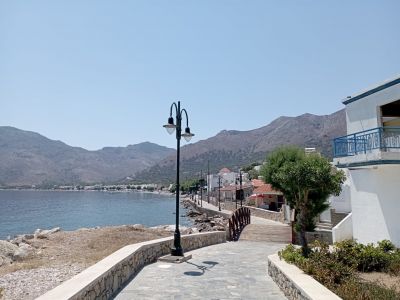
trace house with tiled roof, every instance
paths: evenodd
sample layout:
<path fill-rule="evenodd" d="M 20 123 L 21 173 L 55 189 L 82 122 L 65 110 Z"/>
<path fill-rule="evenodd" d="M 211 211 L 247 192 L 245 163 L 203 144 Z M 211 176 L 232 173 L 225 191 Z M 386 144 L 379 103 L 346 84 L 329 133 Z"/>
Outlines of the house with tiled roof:
<path fill-rule="evenodd" d="M 225 167 L 221 169 L 218 174 L 222 176 L 227 173 L 231 173 L 232 171 Z"/>
<path fill-rule="evenodd" d="M 284 203 L 283 192 L 273 189 L 271 185 L 266 183 L 262 184 L 253 190 L 253 194 L 249 198 L 249 204 L 254 205 L 259 208 L 263 208 L 275 211 L 280 209 Z"/>
<path fill-rule="evenodd" d="M 236 201 L 236 191 L 240 189 L 240 186 L 238 185 L 228 185 L 230 186 L 225 186 L 220 189 L 221 195 L 221 199 L 223 199 L 225 201 Z M 245 198 L 249 197 L 252 193 L 253 189 L 253 186 L 250 184 L 243 184 L 242 187 L 244 195 L 244 199 Z"/>
<path fill-rule="evenodd" d="M 265 184 L 263 180 L 259 179 L 252 179 L 251 182 L 253 186 L 255 189 Z"/>

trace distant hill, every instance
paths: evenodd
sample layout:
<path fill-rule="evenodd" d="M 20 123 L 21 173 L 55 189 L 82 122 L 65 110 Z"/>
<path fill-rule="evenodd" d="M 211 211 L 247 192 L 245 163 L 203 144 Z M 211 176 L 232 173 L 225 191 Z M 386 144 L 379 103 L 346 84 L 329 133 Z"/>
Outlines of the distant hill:
<path fill-rule="evenodd" d="M 121 180 L 129 175 L 133 175 L 151 166 L 160 160 L 175 152 L 175 150 L 147 142 L 125 147 L 108 147 L 95 151 L 90 151 L 77 147 L 72 147 L 60 141 L 51 140 L 37 133 L 21 130 L 11 127 L 0 127 L 0 186 L 26 186 L 35 185 L 70 184 L 113 182 Z"/>
<path fill-rule="evenodd" d="M 344 109 L 329 115 L 319 116 L 310 114 L 306 114 L 296 117 L 280 117 L 264 127 L 248 131 L 223 130 L 214 137 L 185 146 L 181 148 L 181 178 L 188 178 L 199 173 L 201 169 L 205 172 L 207 168 L 207 161 L 210 160 L 210 170 L 216 171 L 223 167 L 228 167 L 236 170 L 240 167 L 253 162 L 264 160 L 267 153 L 282 145 L 296 145 L 302 147 L 314 147 L 326 157 L 332 158 L 332 139 L 346 134 L 346 123 Z M 157 180 L 161 182 L 173 182 L 176 170 L 176 155 L 171 155 L 148 169 L 136 174 L 135 179 L 139 181 Z"/>

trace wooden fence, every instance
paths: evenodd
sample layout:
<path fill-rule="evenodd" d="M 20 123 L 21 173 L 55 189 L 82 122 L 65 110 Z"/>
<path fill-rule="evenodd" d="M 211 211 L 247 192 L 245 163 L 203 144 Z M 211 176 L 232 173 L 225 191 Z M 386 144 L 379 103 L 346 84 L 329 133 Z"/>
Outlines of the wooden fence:
<path fill-rule="evenodd" d="M 229 220 L 229 240 L 233 241 L 237 241 L 239 238 L 241 232 L 246 225 L 250 224 L 250 209 L 245 207 L 241 207 L 234 212 Z"/>

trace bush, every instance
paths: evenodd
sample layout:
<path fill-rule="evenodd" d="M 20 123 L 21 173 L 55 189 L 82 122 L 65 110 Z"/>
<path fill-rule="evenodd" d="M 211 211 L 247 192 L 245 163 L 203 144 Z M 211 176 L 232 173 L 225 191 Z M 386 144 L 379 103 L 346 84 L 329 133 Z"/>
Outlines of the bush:
<path fill-rule="evenodd" d="M 344 281 L 355 276 L 352 268 L 344 264 L 340 261 L 338 261 L 333 253 L 329 251 L 329 247 L 328 244 L 317 241 L 313 245 L 314 248 L 309 257 L 309 260 L 305 272 L 311 275 L 316 279 L 326 285 L 332 287 L 335 285 L 340 284 Z"/>
<path fill-rule="evenodd" d="M 278 254 L 281 260 L 283 258 L 286 262 L 294 264 L 298 266 L 304 264 L 307 259 L 302 256 L 302 252 L 300 248 L 296 248 L 291 244 L 289 244 L 286 248 L 281 251 L 278 252 Z"/>
<path fill-rule="evenodd" d="M 305 272 L 310 275 L 344 299 L 352 300 L 356 299 L 369 300 L 400 299 L 400 295 L 394 288 L 390 288 L 382 284 L 362 282 L 356 275 L 357 270 L 366 272 L 373 271 L 383 271 L 396 274 L 400 274 L 400 249 L 396 249 L 392 243 L 388 241 L 383 241 L 374 246 L 373 244 L 363 245 L 351 240 L 335 243 L 334 251 L 330 251 L 329 246 L 325 243 L 317 241 L 312 245 L 312 249 L 307 258 L 303 257 L 300 249 L 290 245 L 278 253 L 280 258 L 282 258 L 289 263 L 293 263 Z"/>
<path fill-rule="evenodd" d="M 400 250 L 398 249 L 394 250 L 389 256 L 390 257 L 389 264 L 386 269 L 385 271 L 394 275 L 400 275 Z"/>
<path fill-rule="evenodd" d="M 357 267 L 359 263 L 359 255 L 361 251 L 360 246 L 361 248 L 360 244 L 358 244 L 353 240 L 347 240 L 337 243 L 335 243 L 335 249 L 334 254 L 337 260 L 348 266 L 353 267 L 351 268 L 357 269 Z"/>
<path fill-rule="evenodd" d="M 336 259 L 340 261 L 346 265 L 356 269 L 363 272 L 380 271 L 387 270 L 391 262 L 391 254 L 387 251 L 395 247 L 392 243 L 388 241 L 382 241 L 377 247 L 372 244 L 365 245 L 356 243 L 357 242 L 349 240 L 335 244 L 335 251 Z"/>
<path fill-rule="evenodd" d="M 387 253 L 388 252 L 393 251 L 397 248 L 395 246 L 391 241 L 387 240 L 383 240 L 379 242 L 378 243 L 378 247 L 383 251 Z"/>
<path fill-rule="evenodd" d="M 389 266 L 390 260 L 390 256 L 377 246 L 376 248 L 373 244 L 369 244 L 361 248 L 362 250 L 359 255 L 359 261 L 357 269 L 362 272 L 381 271 L 385 270 Z"/>
<path fill-rule="evenodd" d="M 308 258 L 303 257 L 302 254 L 301 249 L 296 249 L 293 245 L 289 245 L 283 250 L 278 253 L 281 258 L 288 262 L 296 265 L 306 273 L 312 276 L 317 280 L 326 285 L 331 287 L 353 277 L 353 269 L 334 259 L 336 258 L 329 252 L 328 244 L 323 243 L 317 243 L 310 253 Z"/>
<path fill-rule="evenodd" d="M 368 300 L 396 300 L 400 299 L 400 295 L 394 289 L 381 284 L 370 283 L 360 282 L 355 280 L 351 280 L 339 286 L 334 289 L 334 292 L 344 300 L 353 300 L 357 299 Z"/>

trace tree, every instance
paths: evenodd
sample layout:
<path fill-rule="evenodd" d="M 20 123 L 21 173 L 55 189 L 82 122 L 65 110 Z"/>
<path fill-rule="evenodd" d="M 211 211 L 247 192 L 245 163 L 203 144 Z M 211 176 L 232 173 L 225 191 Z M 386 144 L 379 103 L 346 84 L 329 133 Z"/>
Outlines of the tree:
<path fill-rule="evenodd" d="M 295 209 L 296 215 L 296 224 L 295 228 L 299 235 L 300 243 L 302 247 L 303 255 L 307 256 L 309 252 L 306 236 L 306 232 L 309 227 L 314 225 L 314 219 L 329 206 L 327 200 L 330 194 L 338 195 L 341 190 L 341 185 L 345 179 L 344 172 L 333 167 L 328 160 L 316 154 L 312 154 L 306 155 L 302 149 L 294 147 L 285 147 L 276 150 L 267 157 L 266 164 L 261 170 L 264 180 L 283 193 L 289 206 Z"/>

